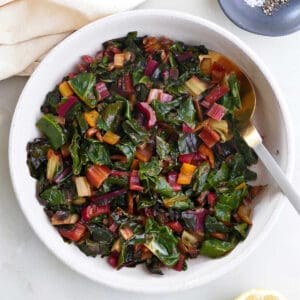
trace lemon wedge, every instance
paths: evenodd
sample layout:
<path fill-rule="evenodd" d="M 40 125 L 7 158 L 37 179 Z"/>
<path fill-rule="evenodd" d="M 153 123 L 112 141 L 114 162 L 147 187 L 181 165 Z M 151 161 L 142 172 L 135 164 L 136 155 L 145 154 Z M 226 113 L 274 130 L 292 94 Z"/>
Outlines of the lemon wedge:
<path fill-rule="evenodd" d="M 278 292 L 273 290 L 259 289 L 252 289 L 242 294 L 235 299 L 236 300 L 286 300 L 286 299 L 282 294 Z"/>

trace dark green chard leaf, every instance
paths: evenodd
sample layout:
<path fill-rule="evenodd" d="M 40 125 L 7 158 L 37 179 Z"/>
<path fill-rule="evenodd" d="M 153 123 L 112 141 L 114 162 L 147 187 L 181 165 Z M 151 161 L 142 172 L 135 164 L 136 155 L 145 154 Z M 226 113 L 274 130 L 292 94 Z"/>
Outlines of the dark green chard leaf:
<path fill-rule="evenodd" d="M 163 271 L 162 273 L 161 269 L 163 266 L 163 265 L 159 259 L 155 256 L 154 256 L 146 261 L 146 266 L 149 272 L 153 274 L 159 275 L 163 275 Z"/>
<path fill-rule="evenodd" d="M 146 85 L 142 84 L 139 84 L 135 86 L 136 91 L 136 95 L 137 99 L 139 99 L 141 101 L 146 101 L 147 97 L 149 93 L 149 89 Z"/>
<path fill-rule="evenodd" d="M 184 52 L 186 47 L 184 43 L 180 41 L 177 41 L 175 42 L 171 45 L 169 49 L 172 53 L 179 54 Z"/>
<path fill-rule="evenodd" d="M 149 187 L 151 181 L 152 185 L 156 183 L 158 179 L 158 175 L 159 175 L 162 169 L 162 167 L 160 167 L 158 159 L 155 157 L 153 157 L 150 162 L 144 163 L 141 162 L 139 168 L 139 177 L 141 180 L 145 180 L 147 183 Z"/>
<path fill-rule="evenodd" d="M 179 135 L 178 144 L 178 148 L 180 152 L 180 154 L 185 154 L 197 152 L 198 144 L 195 134 L 185 133 L 180 133 Z"/>
<path fill-rule="evenodd" d="M 221 99 L 220 101 L 219 99 L 220 104 L 224 106 L 229 113 L 232 114 L 236 108 L 235 102 L 232 96 L 233 95 L 228 94 L 224 95 Z"/>
<path fill-rule="evenodd" d="M 174 166 L 173 166 L 174 168 L 177 164 L 178 163 L 177 160 L 179 154 L 177 140 L 175 141 L 170 140 L 169 142 L 170 150 L 170 154 L 171 158 L 173 161 Z"/>
<path fill-rule="evenodd" d="M 130 107 L 129 101 L 127 99 L 116 93 L 112 93 L 112 97 L 111 95 L 113 101 L 116 102 L 123 102 L 124 104 L 125 109 L 123 110 L 125 110 L 124 114 L 126 119 L 131 120 L 132 118 Z"/>
<path fill-rule="evenodd" d="M 81 73 L 79 74 L 68 81 L 69 84 L 75 93 L 85 104 L 91 108 L 93 108 L 96 106 L 97 100 L 94 94 L 94 89 L 96 82 L 96 78 L 94 74 L 92 73 Z"/>
<path fill-rule="evenodd" d="M 229 164 L 230 172 L 229 180 L 230 179 L 232 179 L 244 175 L 246 168 L 246 167 L 243 156 L 239 153 L 236 153 L 231 160 Z"/>
<path fill-rule="evenodd" d="M 98 141 L 99 140 L 91 139 L 86 139 L 83 144 L 81 148 L 81 154 L 82 158 L 85 163 L 85 164 L 90 161 L 91 162 L 95 164 L 104 165 L 111 165 L 111 161 L 109 152 L 106 146 Z"/>
<path fill-rule="evenodd" d="M 89 239 L 87 239 L 85 240 L 79 244 L 78 245 L 79 248 L 85 255 L 95 257 L 99 254 L 101 254 L 101 249 L 100 244 L 96 242 Z"/>
<path fill-rule="evenodd" d="M 247 235 L 248 225 L 249 224 L 243 223 L 240 224 L 236 225 L 235 224 L 234 228 L 239 234 L 242 238 L 243 239 L 245 239 Z"/>
<path fill-rule="evenodd" d="M 80 145 L 80 136 L 77 131 L 76 129 L 69 147 L 69 150 L 71 154 L 72 160 L 72 166 L 73 172 L 76 176 L 77 175 L 80 173 L 82 165 L 82 162 L 79 155 Z"/>
<path fill-rule="evenodd" d="M 165 265 L 169 267 L 174 266 L 178 262 L 179 256 L 179 252 L 177 248 L 177 240 L 169 227 L 160 225 L 152 218 L 148 218 L 145 229 L 145 233 L 150 235 L 151 237 L 145 244 L 148 249 Z"/>
<path fill-rule="evenodd" d="M 101 215 L 100 215 L 91 219 L 89 222 L 91 224 L 96 224 L 100 226 L 104 225 L 103 224 L 103 220 L 107 218 L 108 216 L 107 214 L 103 214 Z"/>
<path fill-rule="evenodd" d="M 61 99 L 61 96 L 57 86 L 53 91 L 49 92 L 46 96 L 46 98 L 41 108 L 41 111 L 46 114 L 49 113 L 56 114 L 58 105 L 60 103 Z"/>
<path fill-rule="evenodd" d="M 125 141 L 121 143 L 120 143 L 117 145 L 116 146 L 126 157 L 128 161 L 128 165 L 131 165 L 132 161 L 133 160 L 135 155 L 136 149 L 135 145 L 131 142 L 129 141 Z"/>
<path fill-rule="evenodd" d="M 97 62 L 90 65 L 90 71 L 91 71 L 96 74 L 100 77 L 101 81 L 107 82 L 111 82 L 110 78 L 109 77 L 110 73 L 108 70 L 108 66 L 109 60 L 107 56 L 105 54 L 102 59 L 97 61 Z"/>
<path fill-rule="evenodd" d="M 89 127 L 84 117 L 82 112 L 80 110 L 76 115 L 76 119 L 79 129 L 81 135 L 85 134 L 85 133 Z"/>
<path fill-rule="evenodd" d="M 186 95 L 187 93 L 187 91 L 183 83 L 170 83 L 166 88 L 166 92 L 170 94 L 175 96 L 179 96 Z"/>
<path fill-rule="evenodd" d="M 118 78 L 122 75 L 123 71 L 123 69 L 115 69 L 115 70 L 110 72 L 106 70 L 105 69 L 103 73 L 102 71 L 100 77 L 101 81 L 102 81 L 106 83 L 113 83 L 117 82 Z M 99 74 L 98 71 L 97 73 Z"/>
<path fill-rule="evenodd" d="M 202 163 L 201 163 L 194 174 L 193 179 L 192 185 L 193 187 L 193 191 L 199 194 L 200 193 L 202 192 L 207 184 L 206 183 L 207 178 L 210 171 L 210 166 L 208 162 L 206 161 Z"/>
<path fill-rule="evenodd" d="M 137 40 L 137 33 L 136 31 L 134 32 L 130 32 L 128 33 L 124 43 L 125 43 L 126 47 L 128 48 L 126 49 L 132 51 L 137 57 L 137 59 L 141 60 L 145 60 L 144 55 L 143 57 L 142 51 L 138 46 L 136 42 Z"/>
<path fill-rule="evenodd" d="M 120 177 L 118 181 L 116 177 L 109 178 L 112 176 L 108 176 L 110 177 L 103 183 L 101 187 L 97 192 L 97 196 L 103 195 L 121 188 L 117 188 L 122 186 L 118 186 L 124 183 L 124 187 L 126 183 L 124 181 L 123 177 Z M 126 209 L 127 205 L 127 199 L 125 194 L 121 194 L 123 195 L 119 195 L 110 197 L 108 201 L 110 205 L 110 209 L 113 210 L 118 207 L 123 208 L 121 209 Z M 117 182 L 117 186 L 113 186 L 113 182 Z M 127 180 L 128 182 L 128 178 L 127 176 Z M 103 201 L 106 202 L 106 200 Z"/>
<path fill-rule="evenodd" d="M 112 163 L 112 169 L 115 169 L 121 171 L 128 171 L 130 167 L 129 163 L 119 162 L 121 161 L 116 161 Z"/>
<path fill-rule="evenodd" d="M 66 141 L 66 136 L 62 129 L 62 128 L 58 123 L 54 115 L 50 114 L 46 114 L 41 117 L 41 119 L 37 122 L 37 126 L 44 135 L 48 138 L 50 143 L 52 147 L 56 150 L 63 145 Z"/>
<path fill-rule="evenodd" d="M 171 101 L 172 102 L 164 103 L 155 99 L 151 102 L 151 105 L 154 110 L 156 114 L 157 119 L 160 121 L 165 121 L 165 119 L 166 115 L 174 109 L 179 106 L 182 101 L 182 98 L 178 98 Z"/>
<path fill-rule="evenodd" d="M 78 101 L 76 103 L 72 105 L 72 106 L 68 111 L 65 116 L 66 122 L 72 122 L 76 118 L 79 113 L 82 113 L 82 109 L 83 105 L 82 102 Z"/>
<path fill-rule="evenodd" d="M 40 194 L 40 198 L 46 201 L 48 207 L 52 208 L 55 207 L 69 205 L 67 201 L 65 200 L 66 198 L 64 191 L 60 190 L 58 186 L 52 186 L 44 191 Z"/>
<path fill-rule="evenodd" d="M 178 118 L 176 117 L 175 113 L 171 112 L 170 114 L 166 115 L 163 121 L 165 123 L 169 124 L 174 127 L 172 128 L 177 128 L 178 132 L 181 132 L 178 130 L 182 124 L 182 121 Z"/>
<path fill-rule="evenodd" d="M 233 141 L 237 148 L 239 153 L 241 153 L 248 167 L 249 166 L 253 164 L 256 164 L 258 159 L 256 154 L 254 152 L 247 144 L 240 135 L 238 131 L 236 129 L 233 133 Z"/>
<path fill-rule="evenodd" d="M 215 206 L 215 215 L 217 219 L 223 222 L 229 223 L 231 219 L 231 212 L 232 210 L 228 205 L 216 202 L 218 203 Z"/>
<path fill-rule="evenodd" d="M 108 191 L 112 190 L 112 189 L 117 187 L 124 188 L 128 188 L 129 183 L 128 182 L 128 177 L 126 176 L 114 176 L 110 175 L 109 178 L 107 178 L 103 185 L 107 185 L 107 189 Z"/>
<path fill-rule="evenodd" d="M 231 189 L 236 187 L 242 183 L 246 181 L 244 180 L 246 180 L 244 176 L 240 176 L 235 178 L 234 178 L 230 180 L 226 183 L 226 187 L 230 188 L 228 189 L 232 188 Z M 219 188 L 222 189 L 223 189 L 223 187 Z"/>
<path fill-rule="evenodd" d="M 140 224 L 137 223 L 134 217 L 126 224 L 124 223 L 119 227 L 122 228 L 127 227 L 127 226 L 131 228 L 134 234 L 128 241 L 132 239 L 133 240 L 132 244 L 137 244 L 140 239 L 144 238 L 144 226 Z"/>
<path fill-rule="evenodd" d="M 191 50 L 194 54 L 195 51 L 198 57 L 200 54 L 204 54 L 205 55 L 209 54 L 209 52 L 205 45 L 200 45 L 198 46 L 193 46 Z M 193 49 L 194 47 L 194 51 Z"/>
<path fill-rule="evenodd" d="M 231 93 L 233 102 L 234 102 L 234 107 L 239 108 L 241 107 L 241 101 L 239 91 L 239 85 L 237 79 L 236 74 L 232 72 L 228 77 L 227 80 L 228 84 L 230 88 Z"/>
<path fill-rule="evenodd" d="M 257 173 L 249 169 L 247 169 L 246 168 L 245 173 L 244 175 L 245 181 L 252 181 L 257 179 Z"/>
<path fill-rule="evenodd" d="M 152 86 L 152 82 L 150 78 L 149 77 L 149 76 L 144 75 L 140 78 L 139 83 L 140 84 L 141 84 L 147 87 Z"/>
<path fill-rule="evenodd" d="M 156 136 L 156 152 L 160 158 L 162 160 L 166 159 L 168 155 L 170 152 L 170 145 L 162 138 L 158 136 Z"/>
<path fill-rule="evenodd" d="M 236 153 L 231 160 L 229 164 L 230 172 L 230 179 L 228 182 L 227 186 L 232 188 L 237 186 L 243 182 L 250 180 L 255 180 L 256 178 L 256 173 L 248 169 L 245 163 L 244 157 L 239 153 Z"/>
<path fill-rule="evenodd" d="M 184 100 L 182 104 L 178 110 L 178 118 L 189 126 L 189 127 L 194 128 L 195 126 L 195 119 L 196 111 L 193 104 L 192 100 L 190 98 L 185 100 Z"/>
<path fill-rule="evenodd" d="M 171 207 L 172 209 L 176 210 L 185 211 L 183 210 L 193 209 L 194 207 L 194 206 L 190 199 L 188 199 L 184 201 L 178 201 L 172 206 Z"/>
<path fill-rule="evenodd" d="M 121 252 L 119 256 L 118 263 L 117 269 L 118 267 L 118 269 L 124 266 L 131 267 L 129 266 L 134 266 L 136 263 L 136 259 L 134 255 L 134 245 L 128 245 L 125 243 L 123 243 L 121 247 Z"/>
<path fill-rule="evenodd" d="M 142 234 L 134 234 L 133 237 L 128 240 L 127 244 L 130 245 L 141 245 L 145 243 L 147 239 L 147 235 L 144 233 L 140 233 Z"/>
<path fill-rule="evenodd" d="M 127 214 L 124 210 L 119 207 L 118 207 L 112 212 L 111 216 L 114 221 L 117 225 L 121 225 L 128 222 L 131 218 L 131 216 Z"/>
<path fill-rule="evenodd" d="M 99 245 L 99 254 L 104 255 L 108 255 L 110 252 L 111 247 L 114 240 L 112 233 L 109 230 L 109 229 L 103 226 L 99 226 L 95 224 L 94 224 L 87 225 L 87 226 L 92 236 L 93 241 L 97 242 Z"/>
<path fill-rule="evenodd" d="M 43 175 L 47 162 L 47 153 L 50 148 L 51 148 L 50 145 L 46 139 L 35 138 L 32 143 L 31 142 L 27 144 L 27 165 L 29 166 L 30 174 L 33 178 L 39 179 L 41 175 L 42 173 Z"/>
<path fill-rule="evenodd" d="M 60 183 L 60 189 L 66 191 L 67 197 L 69 199 L 74 199 L 72 200 L 78 199 L 78 196 L 76 186 L 73 181 L 72 178 L 73 177 L 68 177 L 68 178 Z"/>
<path fill-rule="evenodd" d="M 114 103 L 112 103 L 107 105 L 102 113 L 102 116 L 103 120 L 107 126 L 108 130 L 110 130 L 114 132 L 116 132 L 120 124 L 122 119 L 122 115 L 124 108 L 124 102 L 118 101 Z"/>
<path fill-rule="evenodd" d="M 196 77 L 201 78 L 201 74 L 197 65 L 195 67 L 194 65 L 191 69 L 187 69 L 183 66 L 181 66 L 181 68 L 183 67 L 182 73 L 178 79 L 177 82 L 178 83 L 184 84 L 192 75 L 196 75 Z"/>
<path fill-rule="evenodd" d="M 146 131 L 136 120 L 132 119 L 131 121 L 129 120 L 126 121 L 122 123 L 122 126 L 124 131 L 132 141 L 135 145 L 144 143 L 148 142 L 149 138 L 149 134 Z"/>
<path fill-rule="evenodd" d="M 137 209 L 142 209 L 154 206 L 156 203 L 156 199 L 153 197 L 148 196 L 144 195 L 145 196 L 140 197 L 140 199 L 137 205 Z"/>
<path fill-rule="evenodd" d="M 173 53 L 171 51 L 169 54 L 169 58 L 170 64 L 172 68 L 177 68 L 178 65 Z"/>
<path fill-rule="evenodd" d="M 110 206 L 111 210 L 113 210 L 119 207 L 119 208 L 123 209 L 127 209 L 127 199 L 126 195 L 122 195 L 122 196 L 117 197 L 112 200 L 114 201 L 111 201 Z M 109 192 L 109 191 L 110 190 L 106 191 Z"/>
<path fill-rule="evenodd" d="M 41 175 L 40 178 L 36 178 L 38 179 L 37 184 L 37 193 L 36 193 L 38 196 L 45 190 L 50 187 L 50 183 L 49 182 L 46 178 L 45 175 Z M 41 198 L 38 198 L 38 199 L 44 206 L 45 202 L 46 201 L 41 201 Z"/>
<path fill-rule="evenodd" d="M 139 68 L 139 69 L 134 70 L 132 74 L 133 84 L 135 86 L 139 84 L 141 79 L 143 76 L 144 71 L 143 68 Z"/>
<path fill-rule="evenodd" d="M 202 255 L 207 256 L 212 258 L 216 258 L 220 257 L 224 255 L 230 251 L 235 247 L 235 244 L 230 242 L 217 240 L 218 239 L 212 239 L 212 238 L 204 241 L 202 244 L 199 252 L 201 256 Z"/>
<path fill-rule="evenodd" d="M 174 197 L 176 194 L 171 187 L 165 178 L 166 177 L 160 176 L 159 176 L 156 181 L 154 189 L 155 192 L 159 194 L 162 198 L 170 197 Z"/>
<path fill-rule="evenodd" d="M 240 203 L 247 194 L 247 190 L 243 190 L 239 189 L 240 190 L 234 190 L 231 192 L 223 193 L 218 196 L 218 202 L 225 204 L 229 206 L 234 210 L 238 208 Z"/>
<path fill-rule="evenodd" d="M 129 120 L 132 120 L 132 115 L 130 107 L 130 104 L 128 100 L 126 98 L 125 105 L 125 118 Z"/>
<path fill-rule="evenodd" d="M 207 232 L 212 233 L 216 232 L 227 233 L 229 232 L 229 228 L 223 223 L 218 221 L 215 217 L 208 215 L 205 220 L 205 228 Z"/>
<path fill-rule="evenodd" d="M 105 122 L 101 115 L 100 115 L 97 121 L 97 128 L 102 130 L 107 131 L 109 130 L 109 128 Z"/>
<path fill-rule="evenodd" d="M 210 185 L 215 188 L 218 187 L 219 184 L 228 180 L 229 173 L 229 169 L 227 164 L 225 163 L 227 162 L 222 162 L 221 166 L 219 170 L 211 170 L 209 174 L 207 180 Z"/>
<path fill-rule="evenodd" d="M 226 222 L 230 222 L 231 216 L 231 212 L 239 207 L 240 203 L 246 195 L 247 193 L 247 189 L 246 191 L 242 190 L 233 190 L 232 192 L 228 192 L 224 193 L 218 195 L 217 202 L 215 209 L 215 213 L 217 218 L 221 221 Z"/>
<path fill-rule="evenodd" d="M 114 47 L 119 49 L 123 49 L 124 47 L 125 37 L 120 37 L 122 38 L 118 38 L 106 41 L 103 43 L 103 47 L 105 48 L 109 48 Z"/>

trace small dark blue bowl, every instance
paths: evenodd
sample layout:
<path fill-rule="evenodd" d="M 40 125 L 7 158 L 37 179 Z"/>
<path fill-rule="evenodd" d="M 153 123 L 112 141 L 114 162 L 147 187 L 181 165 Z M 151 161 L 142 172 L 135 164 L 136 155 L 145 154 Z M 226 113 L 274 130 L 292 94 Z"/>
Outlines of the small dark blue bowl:
<path fill-rule="evenodd" d="M 250 32 L 262 35 L 273 36 L 280 36 L 290 34 L 300 29 L 300 0 L 290 0 L 288 5 L 282 6 L 271 16 L 265 15 L 260 7 L 252 7 L 242 0 L 218 0 L 221 7 L 226 16 L 234 23 L 241 28 Z"/>

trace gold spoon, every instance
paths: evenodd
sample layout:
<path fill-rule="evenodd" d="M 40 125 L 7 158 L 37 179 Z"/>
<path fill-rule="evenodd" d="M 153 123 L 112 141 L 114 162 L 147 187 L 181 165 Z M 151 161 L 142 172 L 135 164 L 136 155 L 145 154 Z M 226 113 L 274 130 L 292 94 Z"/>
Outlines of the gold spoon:
<path fill-rule="evenodd" d="M 239 67 L 227 58 L 219 53 L 213 51 L 209 51 L 209 55 L 213 61 L 216 61 L 225 67 L 228 72 L 234 71 L 236 74 L 240 84 L 240 93 L 242 105 L 241 108 L 235 111 L 234 116 L 238 120 L 238 124 L 241 135 L 247 144 L 254 150 L 273 178 L 274 178 L 281 190 L 286 196 L 299 214 L 300 214 L 300 197 L 275 160 L 263 144 L 261 136 L 255 127 L 251 122 L 251 120 L 254 114 L 256 106 L 256 96 L 253 84 L 251 82 L 247 76 L 243 73 Z"/>

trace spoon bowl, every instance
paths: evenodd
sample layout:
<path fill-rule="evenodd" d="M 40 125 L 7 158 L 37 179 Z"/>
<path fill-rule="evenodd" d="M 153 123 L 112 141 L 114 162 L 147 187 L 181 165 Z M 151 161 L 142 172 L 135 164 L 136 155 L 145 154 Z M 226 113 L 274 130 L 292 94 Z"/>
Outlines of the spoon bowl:
<path fill-rule="evenodd" d="M 213 61 L 220 63 L 225 68 L 227 72 L 235 72 L 240 85 L 241 108 L 237 109 L 234 113 L 234 117 L 237 121 L 238 127 L 243 138 L 248 145 L 254 150 L 273 178 L 281 190 L 287 197 L 298 213 L 300 215 L 300 197 L 275 160 L 265 146 L 263 145 L 261 136 L 255 127 L 251 122 L 253 116 L 256 108 L 256 96 L 254 87 L 250 80 L 247 76 L 238 66 L 225 56 L 215 51 L 209 51 L 209 55 Z"/>

